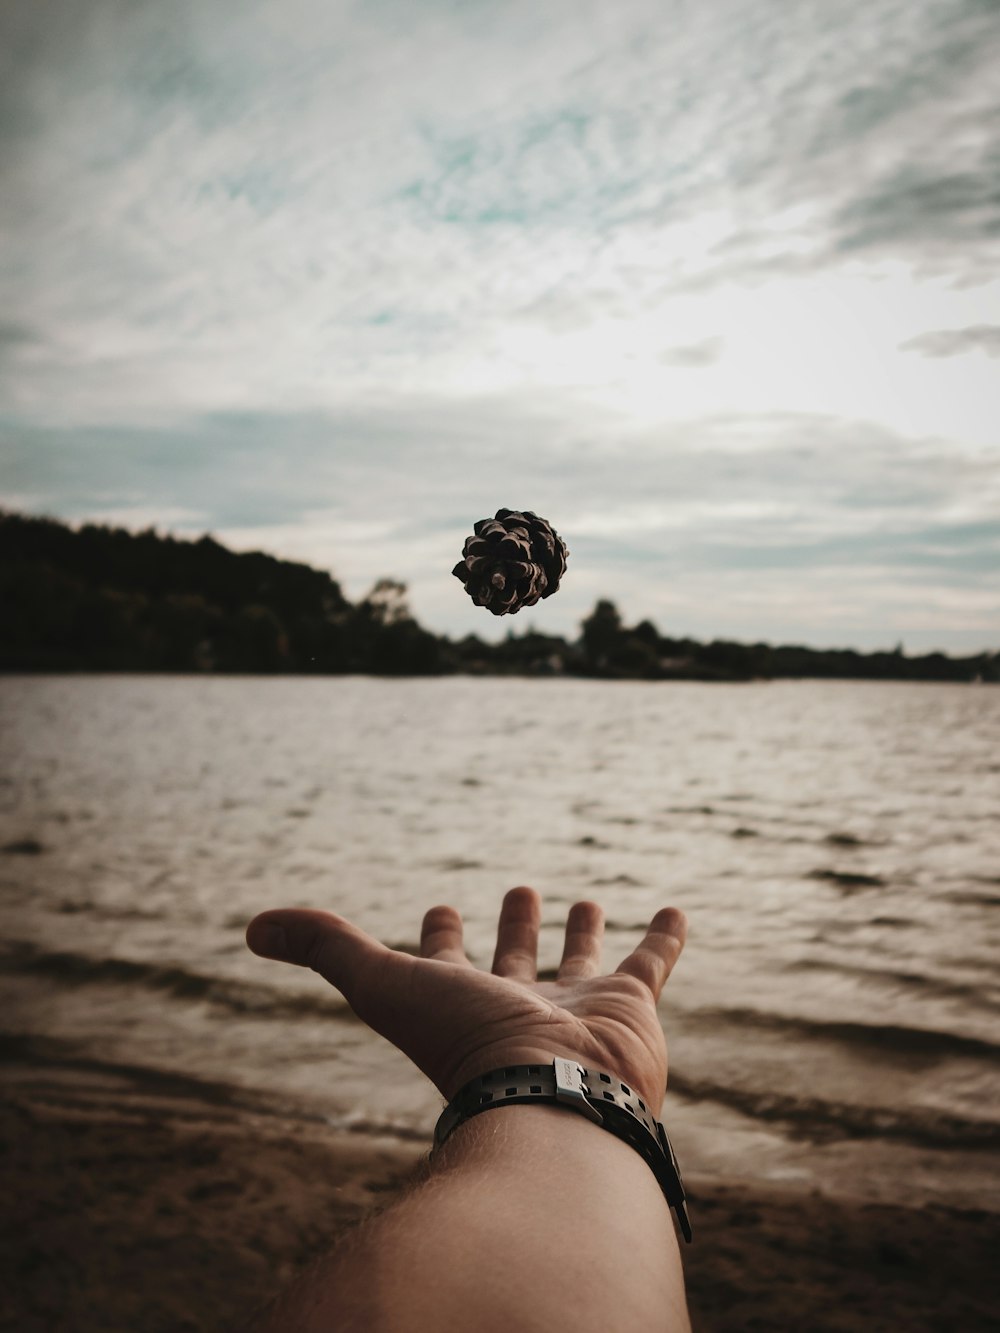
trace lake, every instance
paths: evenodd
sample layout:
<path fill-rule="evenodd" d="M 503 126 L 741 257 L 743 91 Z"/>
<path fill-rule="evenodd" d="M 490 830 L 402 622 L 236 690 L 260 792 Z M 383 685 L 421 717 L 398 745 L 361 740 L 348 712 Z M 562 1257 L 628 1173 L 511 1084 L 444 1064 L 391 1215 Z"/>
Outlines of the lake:
<path fill-rule="evenodd" d="M 547 904 L 540 965 L 557 964 L 566 907 L 580 896 L 599 900 L 608 914 L 606 956 L 611 967 L 635 944 L 656 908 L 673 903 L 689 915 L 690 941 L 659 1009 L 671 1044 L 671 1083 L 663 1113 L 685 1171 L 910 1201 L 997 1204 L 1000 1108 L 1000 690 L 988 687 L 811 681 L 732 685 L 561 680 L 43 676 L 0 679 L 0 828 L 3 929 L 0 1024 L 7 1037 L 97 1070 L 132 1064 L 230 1086 L 250 1100 L 375 1134 L 429 1136 L 441 1099 L 407 1061 L 357 1023 L 339 996 L 315 975 L 253 958 L 242 943 L 246 920 L 266 906 L 330 906 L 391 944 L 414 948 L 424 908 L 444 900 L 464 912 L 470 956 L 488 966 L 500 897 L 514 883 L 534 884 Z"/>

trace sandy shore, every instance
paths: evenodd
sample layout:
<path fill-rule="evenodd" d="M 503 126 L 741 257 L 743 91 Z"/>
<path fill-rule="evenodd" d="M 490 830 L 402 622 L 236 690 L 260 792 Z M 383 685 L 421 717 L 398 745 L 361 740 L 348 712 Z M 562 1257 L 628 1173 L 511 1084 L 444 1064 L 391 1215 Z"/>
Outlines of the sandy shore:
<path fill-rule="evenodd" d="M 253 1309 L 357 1219 L 390 1199 L 418 1161 L 425 1147 L 341 1132 L 273 1112 L 227 1089 L 144 1071 L 59 1058 L 58 1053 L 10 1040 L 3 1047 L 3 1142 L 5 1198 L 0 1262 L 7 1277 L 0 1306 L 0 1328 L 21 1333 L 135 1333 L 243 1329 Z M 770 1192 L 696 1179 L 690 1182 L 697 1242 L 684 1253 L 693 1322 L 698 1333 L 732 1330 L 964 1330 L 996 1329 L 1000 1320 L 994 1261 L 1000 1250 L 1000 1214 L 873 1205 L 806 1194 Z"/>

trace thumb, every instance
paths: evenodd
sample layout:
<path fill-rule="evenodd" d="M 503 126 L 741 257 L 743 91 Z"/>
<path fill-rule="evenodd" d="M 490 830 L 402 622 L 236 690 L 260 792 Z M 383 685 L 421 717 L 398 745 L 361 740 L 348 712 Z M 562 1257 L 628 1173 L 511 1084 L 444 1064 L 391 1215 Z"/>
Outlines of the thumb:
<path fill-rule="evenodd" d="M 267 911 L 253 918 L 247 927 L 246 938 L 249 948 L 260 956 L 311 968 L 337 988 L 354 1008 L 373 982 L 383 986 L 403 958 L 345 919 L 334 914 L 312 909 L 279 909 Z"/>

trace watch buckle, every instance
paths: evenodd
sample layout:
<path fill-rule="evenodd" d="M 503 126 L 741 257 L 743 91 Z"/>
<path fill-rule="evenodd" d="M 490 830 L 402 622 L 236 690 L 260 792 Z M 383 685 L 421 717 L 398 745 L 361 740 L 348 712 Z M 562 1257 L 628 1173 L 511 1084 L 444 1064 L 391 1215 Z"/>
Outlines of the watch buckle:
<path fill-rule="evenodd" d="M 582 1114 L 599 1125 L 603 1125 L 603 1118 L 599 1111 L 587 1100 L 586 1094 L 587 1090 L 583 1080 L 583 1070 L 575 1062 L 557 1057 L 553 1061 L 553 1067 L 556 1090 L 555 1095 L 557 1101 Z"/>

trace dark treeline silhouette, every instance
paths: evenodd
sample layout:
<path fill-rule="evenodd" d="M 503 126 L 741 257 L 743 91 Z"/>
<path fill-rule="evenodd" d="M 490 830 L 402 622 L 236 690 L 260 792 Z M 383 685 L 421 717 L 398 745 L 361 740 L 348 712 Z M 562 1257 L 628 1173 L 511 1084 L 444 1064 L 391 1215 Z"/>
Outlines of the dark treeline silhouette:
<path fill-rule="evenodd" d="M 869 653 L 718 641 L 707 643 L 664 636 L 650 620 L 626 627 L 613 603 L 602 599 L 583 622 L 577 642 L 528 630 L 490 645 L 473 634 L 457 641 L 432 634 L 417 623 L 408 607 L 405 584 L 381 579 L 361 601 L 353 605 L 328 573 L 260 553 L 234 554 L 209 536 L 193 541 L 91 525 L 76 530 L 51 519 L 0 512 L 0 670 L 429 674 L 456 672 L 517 675 L 568 674 L 615 679 L 740 680 L 781 677 L 825 677 L 997 682 L 1000 678 L 1000 656 L 992 652 L 959 659 L 939 653 L 909 657 L 901 651 Z"/>
<path fill-rule="evenodd" d="M 419 673 L 444 669 L 439 640 L 416 624 L 406 609 L 403 585 L 383 581 L 359 605 L 352 605 L 327 573 L 260 553 L 234 554 L 208 536 L 195 542 L 86 524 L 78 532 L 52 520 L 0 513 L 0 596 L 4 610 L 0 644 L 0 667 L 9 670 L 76 670 Z"/>

